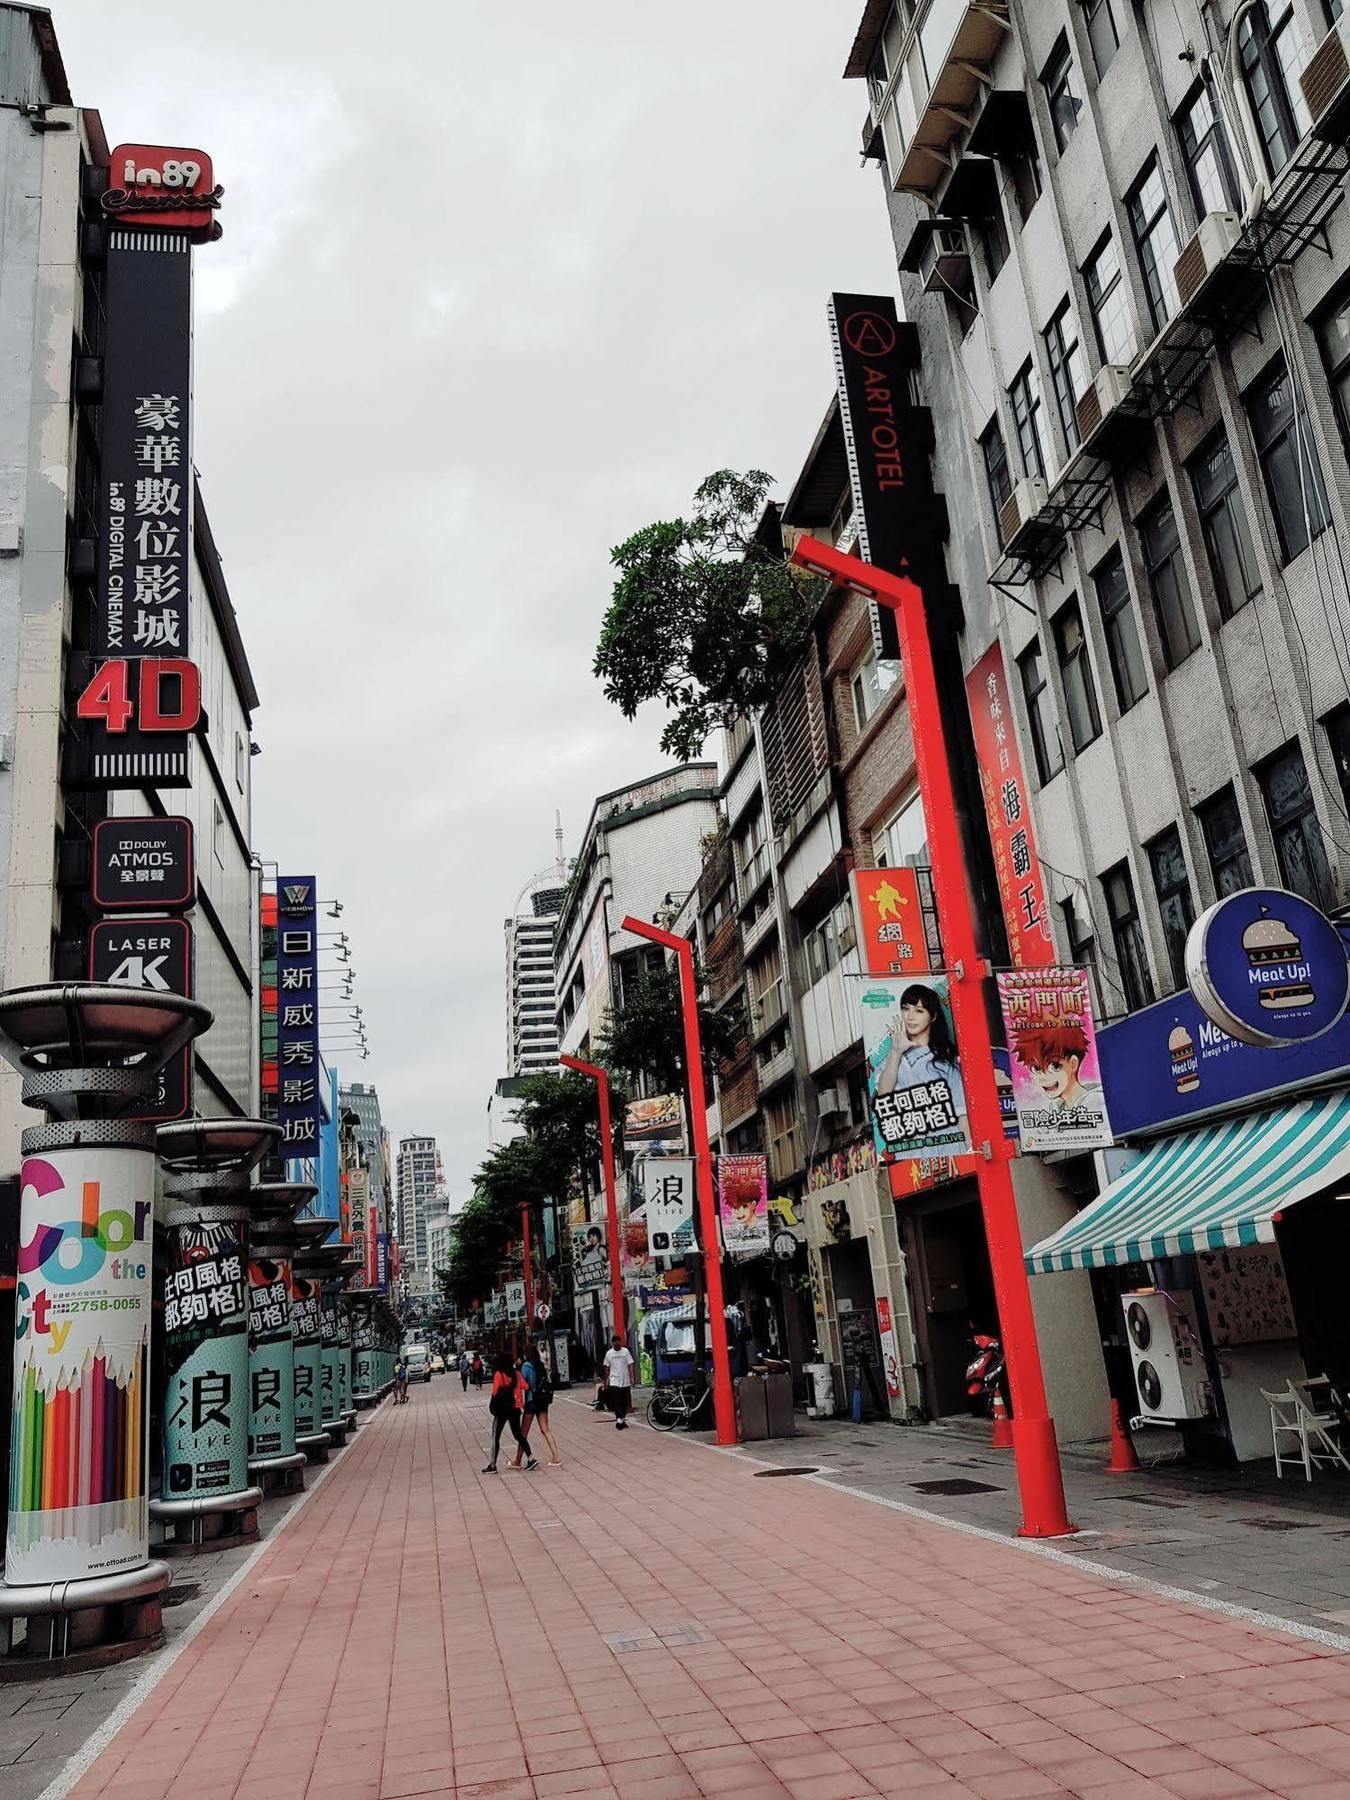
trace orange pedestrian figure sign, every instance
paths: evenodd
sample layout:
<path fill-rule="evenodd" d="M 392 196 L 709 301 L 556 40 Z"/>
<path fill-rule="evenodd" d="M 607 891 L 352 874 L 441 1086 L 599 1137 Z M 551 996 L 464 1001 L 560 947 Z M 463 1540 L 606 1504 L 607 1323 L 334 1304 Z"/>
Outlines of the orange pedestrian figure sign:
<path fill-rule="evenodd" d="M 851 881 L 862 969 L 867 975 L 900 975 L 929 971 L 930 963 L 916 873 L 911 867 L 853 870 Z"/>

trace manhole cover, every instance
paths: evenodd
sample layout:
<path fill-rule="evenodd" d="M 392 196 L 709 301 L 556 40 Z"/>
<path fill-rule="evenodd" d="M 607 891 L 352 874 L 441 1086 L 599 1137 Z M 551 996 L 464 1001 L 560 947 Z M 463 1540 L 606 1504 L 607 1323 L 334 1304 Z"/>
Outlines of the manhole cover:
<path fill-rule="evenodd" d="M 923 1493 L 948 1496 L 968 1495 L 1003 1491 L 996 1485 L 981 1482 L 962 1477 L 953 1477 L 944 1479 L 919 1482 L 910 1484 L 915 1490 Z"/>
<path fill-rule="evenodd" d="M 768 1478 L 811 1475 L 817 1473 L 818 1469 L 813 1466 L 799 1466 L 768 1469 L 756 1471 L 754 1478 Z"/>
<path fill-rule="evenodd" d="M 201 1583 L 188 1581 L 171 1585 L 163 1594 L 162 1607 L 169 1608 L 181 1605 L 197 1597 L 201 1590 Z"/>
<path fill-rule="evenodd" d="M 1294 1520 L 1271 1517 L 1260 1517 L 1238 1521 L 1249 1528 L 1273 1532 L 1293 1531 L 1310 1528 L 1314 1522 L 1310 1520 Z"/>

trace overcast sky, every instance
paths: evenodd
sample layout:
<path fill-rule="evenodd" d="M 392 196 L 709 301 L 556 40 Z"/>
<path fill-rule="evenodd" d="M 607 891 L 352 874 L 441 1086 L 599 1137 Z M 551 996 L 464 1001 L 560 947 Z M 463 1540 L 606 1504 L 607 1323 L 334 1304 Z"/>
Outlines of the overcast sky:
<path fill-rule="evenodd" d="M 196 462 L 257 683 L 254 840 L 259 852 L 342 898 L 374 1054 L 341 1072 L 377 1084 L 390 1134 L 436 1133 L 456 1204 L 486 1146 L 486 1101 L 505 1060 L 503 920 L 527 878 L 552 858 L 555 807 L 574 853 L 595 795 L 658 769 L 659 716 L 629 724 L 605 702 L 589 665 L 610 585 L 609 548 L 649 520 L 678 512 L 710 469 L 763 467 L 790 484 L 832 391 L 824 305 L 829 290 L 891 291 L 896 277 L 879 180 L 857 157 L 864 92 L 840 79 L 862 0 L 407 0 L 388 8 L 328 0 L 237 0 L 212 8 L 135 0 L 97 0 L 54 0 L 55 23 L 76 102 L 100 109 L 109 138 L 207 149 L 225 188 L 223 242 L 197 251 Z"/>

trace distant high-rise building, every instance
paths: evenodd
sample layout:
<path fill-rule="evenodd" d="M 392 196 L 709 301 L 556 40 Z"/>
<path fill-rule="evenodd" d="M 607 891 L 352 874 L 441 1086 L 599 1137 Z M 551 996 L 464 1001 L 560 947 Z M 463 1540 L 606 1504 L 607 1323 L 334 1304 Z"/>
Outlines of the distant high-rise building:
<path fill-rule="evenodd" d="M 339 1089 L 339 1106 L 341 1111 L 350 1110 L 358 1116 L 356 1135 L 364 1153 L 370 1179 L 370 1202 L 378 1209 L 379 1229 L 388 1230 L 390 1214 L 390 1174 L 387 1149 L 387 1134 L 384 1130 L 378 1093 L 373 1085 L 353 1083 Z"/>
<path fill-rule="evenodd" d="M 400 1139 L 397 1160 L 397 1216 L 396 1231 L 404 1265 L 421 1273 L 428 1270 L 426 1221 L 443 1181 L 440 1154 L 434 1137 L 411 1136 Z"/>
<path fill-rule="evenodd" d="M 561 823 L 557 828 L 558 852 L 554 866 L 534 876 L 521 891 L 512 917 L 505 920 L 507 991 L 507 1075 L 514 1078 L 558 1069 L 557 1003 L 554 972 L 554 935 L 567 887 L 567 867 L 561 851 Z"/>

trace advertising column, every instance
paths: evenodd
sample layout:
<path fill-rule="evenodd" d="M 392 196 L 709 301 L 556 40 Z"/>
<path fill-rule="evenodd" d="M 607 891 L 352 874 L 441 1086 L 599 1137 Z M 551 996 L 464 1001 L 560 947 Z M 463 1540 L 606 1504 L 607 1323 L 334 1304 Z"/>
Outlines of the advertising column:
<path fill-rule="evenodd" d="M 304 1451 L 312 1461 L 325 1461 L 330 1439 L 321 1424 L 322 1357 L 320 1287 L 317 1279 L 298 1273 L 292 1264 L 291 1281 L 292 1317 L 294 1345 L 294 1404 L 296 1448 Z"/>
<path fill-rule="evenodd" d="M 247 1214 L 243 1204 L 205 1204 L 193 1201 L 169 1211 L 172 1264 L 165 1286 L 164 1325 L 165 1389 L 162 1493 L 170 1501 L 236 1494 L 247 1489 L 248 1344 L 247 1329 L 248 1301 L 245 1275 Z"/>
<path fill-rule="evenodd" d="M 248 1471 L 267 1488 L 290 1486 L 290 1472 L 304 1465 L 305 1454 L 297 1450 L 294 1381 L 294 1356 L 291 1313 L 291 1263 L 288 1243 L 261 1234 L 251 1252 L 249 1266 L 249 1329 L 250 1413 L 248 1443 Z"/>

